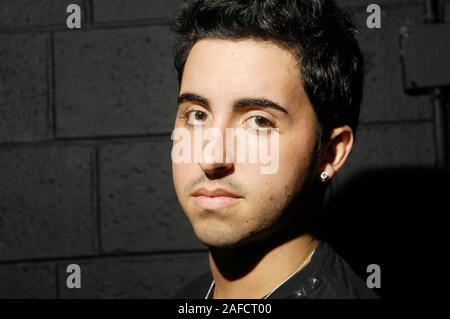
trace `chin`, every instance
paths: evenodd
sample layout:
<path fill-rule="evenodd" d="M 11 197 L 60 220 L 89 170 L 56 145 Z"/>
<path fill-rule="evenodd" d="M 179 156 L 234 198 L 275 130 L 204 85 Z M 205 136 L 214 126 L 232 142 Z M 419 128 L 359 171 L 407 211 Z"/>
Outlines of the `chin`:
<path fill-rule="evenodd" d="M 261 220 L 257 220 L 249 217 L 245 218 L 244 216 L 252 216 L 253 214 L 242 209 L 240 210 L 235 207 L 218 212 L 211 212 L 191 210 L 188 216 L 197 239 L 205 245 L 212 248 L 237 248 L 254 242 L 264 238 L 270 231 L 275 221 L 269 218 L 265 218 Z"/>
<path fill-rule="evenodd" d="M 235 231 L 231 230 L 224 230 L 217 227 L 213 227 L 209 226 L 204 228 L 200 227 L 194 227 L 195 232 L 196 236 L 200 242 L 209 247 L 213 248 L 231 248 L 241 246 L 246 240 Z"/>
<path fill-rule="evenodd" d="M 247 230 L 248 231 L 241 230 L 241 232 L 237 231 L 236 228 L 229 230 L 221 229 L 218 227 L 214 227 L 210 226 L 202 229 L 200 227 L 194 228 L 196 236 L 199 241 L 210 248 L 226 249 L 230 249 L 237 248 L 250 244 L 259 239 L 261 234 L 260 232 Z"/>

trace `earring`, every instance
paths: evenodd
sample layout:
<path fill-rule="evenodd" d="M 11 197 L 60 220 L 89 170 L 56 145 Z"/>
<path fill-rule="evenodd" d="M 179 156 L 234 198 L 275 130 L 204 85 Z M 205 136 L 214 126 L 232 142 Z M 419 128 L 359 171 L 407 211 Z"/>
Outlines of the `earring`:
<path fill-rule="evenodd" d="M 329 177 L 327 172 L 325 171 L 323 171 L 320 175 L 321 181 L 324 182 L 328 180 L 328 176 Z"/>

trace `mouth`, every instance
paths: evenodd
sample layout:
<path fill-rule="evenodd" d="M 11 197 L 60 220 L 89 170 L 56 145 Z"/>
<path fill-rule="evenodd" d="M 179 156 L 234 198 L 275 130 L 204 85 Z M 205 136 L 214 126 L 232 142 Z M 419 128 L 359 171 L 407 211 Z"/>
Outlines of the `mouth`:
<path fill-rule="evenodd" d="M 224 189 L 216 188 L 218 189 L 209 190 L 202 187 L 195 191 L 192 195 L 196 204 L 201 208 L 211 210 L 215 210 L 232 206 L 239 202 L 240 199 L 243 198 L 242 196 L 235 194 Z"/>

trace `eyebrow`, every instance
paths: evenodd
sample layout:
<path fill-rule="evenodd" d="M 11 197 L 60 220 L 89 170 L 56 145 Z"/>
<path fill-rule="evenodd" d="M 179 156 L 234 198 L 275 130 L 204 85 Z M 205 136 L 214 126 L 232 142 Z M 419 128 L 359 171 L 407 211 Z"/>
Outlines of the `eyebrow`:
<path fill-rule="evenodd" d="M 235 100 L 234 107 L 239 108 L 255 106 L 265 108 L 270 108 L 275 110 L 280 111 L 286 114 L 289 114 L 286 108 L 283 107 L 279 104 L 275 102 L 265 98 L 243 98 L 236 101 Z M 185 103 L 190 102 L 195 102 L 209 107 L 209 103 L 208 99 L 196 94 L 192 93 L 184 93 L 178 97 L 178 105 Z"/>
<path fill-rule="evenodd" d="M 196 102 L 202 104 L 206 106 L 209 106 L 209 100 L 201 96 L 191 93 L 185 93 L 181 95 L 180 95 L 178 99 L 178 103 L 179 105 L 184 103 L 191 102 Z"/>
<path fill-rule="evenodd" d="M 275 110 L 280 111 L 286 114 L 289 114 L 287 110 L 279 104 L 270 100 L 263 98 L 243 98 L 245 99 L 240 99 L 234 103 L 235 107 L 243 107 L 256 106 L 264 108 L 270 108 Z"/>

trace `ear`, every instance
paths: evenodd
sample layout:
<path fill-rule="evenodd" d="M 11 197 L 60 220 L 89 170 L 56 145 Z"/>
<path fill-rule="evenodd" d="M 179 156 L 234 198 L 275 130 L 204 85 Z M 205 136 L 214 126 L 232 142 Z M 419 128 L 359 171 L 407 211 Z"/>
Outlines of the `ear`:
<path fill-rule="evenodd" d="M 334 128 L 330 134 L 330 137 L 323 150 L 322 155 L 322 159 L 320 167 L 320 172 L 326 172 L 327 176 L 326 180 L 332 178 L 335 173 L 343 166 L 347 159 L 352 149 L 354 140 L 353 133 L 352 129 L 348 125 Z"/>

